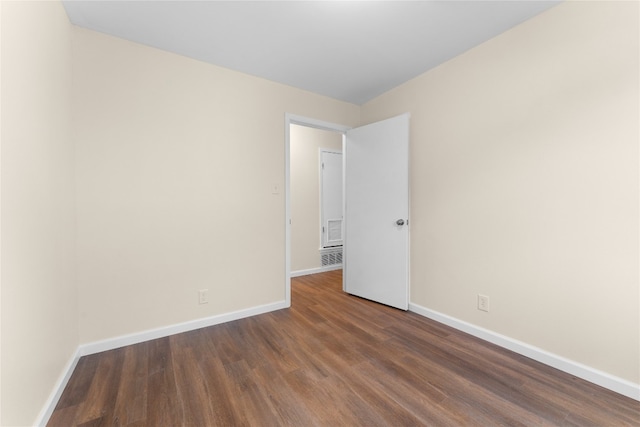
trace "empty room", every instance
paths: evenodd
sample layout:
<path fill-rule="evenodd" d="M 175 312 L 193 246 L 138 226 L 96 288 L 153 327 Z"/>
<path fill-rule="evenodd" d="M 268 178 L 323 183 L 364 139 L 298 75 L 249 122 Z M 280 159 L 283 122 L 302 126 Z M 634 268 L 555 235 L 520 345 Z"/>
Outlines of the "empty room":
<path fill-rule="evenodd" d="M 0 0 L 0 425 L 261 426 L 482 426 L 505 425 L 640 426 L 640 3 L 636 1 L 16 1 Z"/>

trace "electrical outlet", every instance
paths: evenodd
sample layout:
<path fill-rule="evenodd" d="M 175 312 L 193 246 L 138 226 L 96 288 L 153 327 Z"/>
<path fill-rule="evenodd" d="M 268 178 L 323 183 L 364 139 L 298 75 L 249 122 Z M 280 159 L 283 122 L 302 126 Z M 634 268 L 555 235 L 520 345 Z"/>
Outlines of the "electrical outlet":
<path fill-rule="evenodd" d="M 208 289 L 202 289 L 198 291 L 199 304 L 204 304 L 208 303 Z"/>
<path fill-rule="evenodd" d="M 489 297 L 484 295 L 478 294 L 477 298 L 477 308 L 482 311 L 489 312 Z"/>

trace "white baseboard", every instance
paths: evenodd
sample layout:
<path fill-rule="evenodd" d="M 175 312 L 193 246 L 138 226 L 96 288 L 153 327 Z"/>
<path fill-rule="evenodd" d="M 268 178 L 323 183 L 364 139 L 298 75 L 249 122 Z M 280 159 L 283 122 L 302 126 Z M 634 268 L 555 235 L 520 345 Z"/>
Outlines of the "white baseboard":
<path fill-rule="evenodd" d="M 595 384 L 636 400 L 640 401 L 640 385 L 631 382 L 557 355 L 536 347 L 472 324 L 415 304 L 409 304 L 409 310 L 418 314 L 502 347 Z"/>
<path fill-rule="evenodd" d="M 314 274 L 330 271 L 342 269 L 343 268 L 342 264 L 333 265 L 315 268 L 302 270 L 293 271 L 290 273 L 290 277 L 296 277 Z"/>
<path fill-rule="evenodd" d="M 65 368 L 53 391 L 36 421 L 35 426 L 45 426 L 49 420 L 79 360 L 83 356 L 97 353 L 176 334 L 245 318 L 289 307 L 284 301 L 274 303 L 200 319 L 151 330 L 144 331 L 86 344 L 80 345 Z"/>
<path fill-rule="evenodd" d="M 81 356 L 97 353 L 139 343 L 180 333 L 194 330 L 227 322 L 257 315 L 281 309 L 289 308 L 285 301 L 282 301 L 251 308 L 181 323 L 159 328 L 126 335 L 81 345 L 79 349 Z"/>
<path fill-rule="evenodd" d="M 633 399 L 640 401 L 640 385 L 625 380 L 527 344 L 469 323 L 418 305 L 410 302 L 408 310 L 525 356 Z M 270 312 L 289 307 L 284 301 L 251 308 L 145 331 L 81 345 L 77 349 L 65 367 L 51 394 L 36 421 L 35 426 L 45 426 L 52 414 L 81 356 L 97 353 L 197 329 Z M 299 275 L 312 274 L 303 272 L 311 270 L 301 270 Z M 338 269 L 342 266 L 331 266 L 331 270 Z"/>
<path fill-rule="evenodd" d="M 65 388 L 81 356 L 78 347 L 64 368 L 59 378 L 54 387 L 53 391 L 45 403 L 44 407 L 38 416 L 34 425 L 39 426 L 45 426 L 48 422 Z"/>

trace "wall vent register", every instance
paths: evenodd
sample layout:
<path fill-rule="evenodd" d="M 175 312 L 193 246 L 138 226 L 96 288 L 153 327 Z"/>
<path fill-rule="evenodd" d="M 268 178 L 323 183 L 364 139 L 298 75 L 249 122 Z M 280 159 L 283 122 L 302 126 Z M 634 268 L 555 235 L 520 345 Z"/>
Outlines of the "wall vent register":
<path fill-rule="evenodd" d="M 342 264 L 342 260 L 343 256 L 342 247 L 332 247 L 334 248 L 321 249 L 320 254 L 321 252 L 321 266 L 327 266 L 338 265 Z"/>

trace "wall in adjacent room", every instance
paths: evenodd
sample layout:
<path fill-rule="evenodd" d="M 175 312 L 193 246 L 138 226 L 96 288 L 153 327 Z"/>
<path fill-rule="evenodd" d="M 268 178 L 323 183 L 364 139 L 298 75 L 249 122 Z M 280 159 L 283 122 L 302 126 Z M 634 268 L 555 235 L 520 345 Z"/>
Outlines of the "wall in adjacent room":
<path fill-rule="evenodd" d="M 285 301 L 284 160 L 285 112 L 350 126 L 358 124 L 360 107 L 87 30 L 74 28 L 74 107 L 77 150 L 78 244 L 81 343 L 86 343 L 202 318 Z M 199 289 L 209 289 L 209 304 L 198 305 Z M 271 194 L 274 184 L 282 189 L 279 194 Z"/>
<path fill-rule="evenodd" d="M 75 263 L 75 212 L 74 153 L 71 128 L 71 87 L 72 73 L 70 24 L 60 2 L 2 2 L 1 29 L 1 192 L 2 200 L 0 229 L 2 302 L 1 310 L 2 340 L 2 416 L 0 424 L 8 426 L 33 425 L 78 347 L 78 314 Z"/>
<path fill-rule="evenodd" d="M 291 212 L 291 271 L 297 271 L 313 269 L 321 267 L 319 250 L 321 246 L 320 227 L 320 188 L 319 157 L 321 148 L 337 151 L 342 151 L 342 134 L 298 125 L 291 125 L 290 136 L 290 160 Z"/>
<path fill-rule="evenodd" d="M 412 264 L 411 275 L 412 303 L 496 332 L 636 384 L 640 383 L 639 254 L 639 196 L 638 151 L 639 131 L 638 2 L 566 2 L 463 54 L 362 106 L 363 124 L 409 111 L 411 115 Z M 477 293 L 490 296 L 490 313 L 476 310 Z"/>

